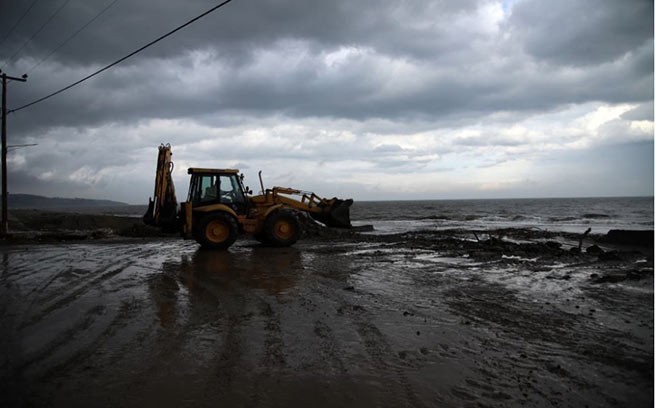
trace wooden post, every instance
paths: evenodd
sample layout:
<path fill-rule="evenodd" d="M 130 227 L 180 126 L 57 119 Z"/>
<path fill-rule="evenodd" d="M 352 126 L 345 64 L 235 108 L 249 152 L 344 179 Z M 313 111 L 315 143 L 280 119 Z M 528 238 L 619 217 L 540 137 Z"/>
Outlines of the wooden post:
<path fill-rule="evenodd" d="M 7 163 L 6 159 L 7 153 L 7 79 L 23 82 L 26 81 L 27 76 L 26 74 L 19 78 L 9 76 L 5 73 L 2 73 L 2 105 L 1 110 L 2 112 L 1 155 L 2 187 L 2 209 L 0 229 L 0 233 L 2 236 L 6 236 L 8 232 L 8 203 L 7 180 Z"/>
<path fill-rule="evenodd" d="M 7 165 L 6 161 L 7 149 L 7 92 L 6 88 L 7 84 L 7 75 L 2 72 L 2 116 L 1 153 L 2 188 L 2 215 L 0 232 L 4 237 L 8 232 L 8 212 L 7 208 L 8 204 L 7 195 Z"/>

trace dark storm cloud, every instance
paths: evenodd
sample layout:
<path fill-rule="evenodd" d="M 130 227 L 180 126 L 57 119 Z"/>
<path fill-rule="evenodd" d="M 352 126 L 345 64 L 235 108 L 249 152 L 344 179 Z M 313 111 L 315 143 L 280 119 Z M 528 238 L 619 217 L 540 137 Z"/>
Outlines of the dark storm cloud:
<path fill-rule="evenodd" d="M 264 114 L 278 111 L 296 118 L 308 116 L 366 118 L 476 117 L 498 111 L 552 109 L 561 104 L 601 100 L 614 103 L 652 99 L 652 3 L 648 1 L 610 2 L 544 2 L 528 0 L 517 3 L 507 24 L 511 29 L 511 42 L 468 22 L 465 16 L 477 13 L 489 2 L 479 1 L 451 2 L 340 1 L 319 3 L 290 0 L 255 2 L 235 0 L 224 8 L 112 70 L 37 107 L 30 108 L 29 118 L 18 112 L 12 125 L 19 134 L 37 126 L 80 126 L 104 123 L 196 116 L 229 110 Z M 76 80 L 218 3 L 204 0 L 179 2 L 147 0 L 135 2 L 118 1 L 100 19 L 33 72 L 27 85 L 17 85 L 10 107 L 29 102 Z M 110 2 L 106 1 L 72 1 L 24 51 L 10 68 L 17 70 L 30 68 L 72 32 Z M 61 4 L 52 2 L 36 8 L 8 43 L 19 44 Z M 326 54 L 345 48 L 363 51 L 347 59 L 335 74 L 322 61 Z M 517 40 L 534 58 L 550 60 L 556 66 L 541 66 L 509 53 Z M 421 86 L 385 94 L 380 91 L 397 83 L 402 88 L 409 78 L 421 82 Z M 13 21 L 27 6 L 15 0 L 2 21 Z M 202 64 L 210 66 L 210 71 L 200 73 L 193 52 L 207 52 Z M 577 72 L 555 64 L 577 65 L 603 63 Z M 184 78 L 198 76 L 203 85 L 190 89 Z M 403 72 L 393 64 L 402 61 L 411 67 Z M 285 53 L 305 56 L 289 63 Z M 8 46 L 1 50 L 4 57 L 10 51 Z M 509 52 L 501 61 L 498 53 Z"/>
<path fill-rule="evenodd" d="M 569 123 L 553 126 L 564 134 L 542 136 L 567 142 L 583 137 L 575 120 L 604 105 L 629 104 L 621 120 L 652 120 L 653 78 L 652 1 L 546 1 L 528 0 L 499 2 L 488 0 L 444 1 L 339 0 L 323 2 L 292 0 L 233 1 L 222 9 L 108 71 L 56 97 L 11 115 L 9 125 L 12 143 L 40 143 L 36 148 L 15 152 L 13 169 L 26 185 L 66 186 L 76 193 L 113 186 L 112 194 L 124 194 L 118 174 L 131 179 L 133 195 L 151 183 L 150 174 L 141 177 L 135 168 L 150 171 L 152 151 L 162 140 L 180 146 L 175 156 L 213 165 L 218 150 L 225 164 L 254 168 L 269 157 L 315 168 L 317 163 L 357 162 L 357 170 L 390 166 L 407 172 L 459 167 L 460 153 L 475 158 L 491 151 L 492 157 L 480 161 L 495 164 L 496 155 L 511 157 L 520 148 L 528 152 L 541 136 L 509 137 L 506 128 L 539 115 Z M 54 20 L 3 68 L 14 76 L 30 70 L 29 82 L 9 84 L 9 107 L 15 108 L 57 90 L 89 74 L 216 5 L 218 1 L 119 0 L 82 33 L 30 72 L 38 62 L 113 0 L 70 0 Z M 0 61 L 8 59 L 66 0 L 41 1 L 0 48 Z M 0 18 L 0 40 L 31 2 L 6 0 Z M 618 120 L 604 127 L 607 139 L 632 125 Z M 480 130 L 459 138 L 458 129 Z M 630 132 L 642 132 L 643 124 Z"/>
<path fill-rule="evenodd" d="M 527 52 L 536 57 L 558 64 L 582 65 L 599 64 L 615 60 L 629 53 L 636 48 L 645 44 L 653 35 L 653 0 L 580 0 L 576 1 L 564 0 L 526 0 L 515 4 L 510 21 L 516 38 L 521 40 Z"/>
<path fill-rule="evenodd" d="M 167 39 L 167 44 L 148 51 L 150 56 L 169 57 L 181 51 L 212 46 L 230 58 L 240 55 L 248 55 L 252 48 L 264 48 L 280 39 L 299 38 L 314 42 L 322 48 L 342 44 L 357 44 L 371 46 L 389 52 L 406 53 L 417 50 L 431 53 L 442 48 L 457 48 L 459 44 L 445 40 L 457 38 L 457 33 L 452 33 L 446 23 L 454 16 L 475 8 L 480 1 L 474 0 L 447 2 L 410 2 L 403 4 L 389 0 L 377 0 L 310 2 L 297 0 L 235 1 L 185 30 L 184 34 Z M 86 64 L 99 61 L 106 62 L 158 36 L 219 3 L 207 0 L 173 1 L 148 0 L 128 1 L 120 0 L 83 34 L 84 41 L 76 41 L 68 47 L 62 48 L 56 57 L 63 63 Z M 77 1 L 73 0 L 58 14 L 57 19 L 27 48 L 30 54 L 40 57 L 52 49 L 77 28 L 109 4 L 112 0 L 97 0 Z M 15 43 L 20 43 L 31 35 L 64 0 L 41 7 L 36 7 L 12 38 Z M 29 6 L 24 2 L 12 0 L 2 21 L 13 22 Z M 436 37 L 431 29 L 436 29 L 440 35 Z"/>

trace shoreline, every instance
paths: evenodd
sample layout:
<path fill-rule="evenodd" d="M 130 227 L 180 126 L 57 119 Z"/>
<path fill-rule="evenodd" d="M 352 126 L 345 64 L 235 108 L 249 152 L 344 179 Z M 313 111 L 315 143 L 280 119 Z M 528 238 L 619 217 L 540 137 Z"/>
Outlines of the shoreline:
<path fill-rule="evenodd" d="M 301 224 L 303 230 L 302 239 L 343 239 L 369 241 L 403 239 L 417 235 L 428 236 L 438 239 L 450 237 L 465 240 L 475 240 L 479 241 L 481 237 L 502 239 L 503 237 L 520 242 L 540 241 L 554 239 L 571 247 L 581 239 L 584 244 L 583 250 L 589 246 L 602 245 L 631 250 L 653 250 L 654 229 L 612 230 L 605 234 L 548 230 L 532 227 L 502 227 L 489 229 L 453 227 L 422 229 L 403 232 L 381 233 L 374 229 L 374 225 L 357 223 L 355 227 L 345 230 L 326 227 L 304 216 Z M 6 237 L 0 239 L 0 245 L 97 241 L 136 238 L 180 238 L 176 233 L 163 233 L 160 229 L 145 225 L 139 217 L 120 215 L 31 210 L 12 210 L 9 215 L 10 231 Z M 238 239 L 249 239 L 243 236 Z"/>

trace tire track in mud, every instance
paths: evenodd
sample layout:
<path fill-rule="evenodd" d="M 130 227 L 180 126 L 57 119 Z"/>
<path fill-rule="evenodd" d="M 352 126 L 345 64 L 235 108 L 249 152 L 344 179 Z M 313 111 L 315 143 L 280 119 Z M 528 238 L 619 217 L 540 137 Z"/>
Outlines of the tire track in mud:
<path fill-rule="evenodd" d="M 264 318 L 264 354 L 260 360 L 260 365 L 264 370 L 253 378 L 249 402 L 245 405 L 248 407 L 266 407 L 272 405 L 266 389 L 261 385 L 273 375 L 277 374 L 276 371 L 287 367 L 286 359 L 284 355 L 285 344 L 282 338 L 282 334 L 280 316 L 279 312 L 274 311 L 270 304 L 262 296 L 251 294 L 257 297 L 259 311 L 259 315 Z"/>
<path fill-rule="evenodd" d="M 3 267 L 4 271 L 0 278 L 3 285 L 3 290 L 7 292 L 2 295 L 2 313 L 7 312 L 6 308 L 11 308 L 11 313 L 15 315 L 16 322 L 25 322 L 25 316 L 38 300 L 36 294 L 45 290 L 59 277 L 60 273 L 49 276 L 48 269 L 54 264 L 68 259 L 66 254 L 56 254 L 37 258 L 25 249 L 11 249 L 3 254 Z M 13 298 L 21 298 L 21 302 L 15 302 Z M 40 284 L 41 279 L 45 280 L 45 284 Z M 17 330 L 13 326 L 10 330 Z"/>
<path fill-rule="evenodd" d="M 348 375 L 348 369 L 344 361 L 346 354 L 342 347 L 340 342 L 330 324 L 331 317 L 323 307 L 333 311 L 338 308 L 330 303 L 339 304 L 334 298 L 334 293 L 327 293 L 316 286 L 311 293 L 298 294 L 295 300 L 306 316 L 310 318 L 313 337 L 311 337 L 311 345 L 314 346 L 315 353 L 318 358 L 318 362 L 314 362 L 310 367 L 321 371 L 321 375 L 327 375 L 336 374 L 338 376 L 343 376 Z M 312 299 L 317 296 L 321 297 L 320 302 Z M 339 315 L 336 319 L 340 319 Z"/>
<path fill-rule="evenodd" d="M 233 388 L 236 382 L 242 380 L 239 376 L 248 370 L 243 365 L 243 357 L 246 350 L 243 340 L 242 330 L 253 314 L 247 310 L 252 306 L 239 284 L 233 284 L 232 280 L 211 271 L 195 270 L 193 264 L 187 264 L 183 263 L 172 265 L 168 273 L 174 275 L 174 279 L 187 286 L 192 305 L 184 325 L 178 328 L 175 338 L 166 340 L 166 347 L 180 349 L 192 340 L 189 333 L 210 321 L 212 331 L 220 341 L 217 347 L 207 359 L 209 377 L 204 381 L 200 393 L 210 400 L 220 399 L 228 404 L 235 397 Z M 193 307 L 202 309 L 196 311 Z M 243 388 L 241 383 L 238 390 Z"/>
<path fill-rule="evenodd" d="M 85 269 L 79 266 L 80 262 L 88 257 L 89 250 L 83 247 L 77 257 L 72 260 L 66 256 L 67 264 L 73 264 L 56 273 L 43 284 L 35 288 L 29 292 L 31 300 L 26 310 L 27 314 L 37 301 L 40 304 L 47 304 L 39 312 L 23 319 L 20 329 L 24 329 L 38 322 L 55 311 L 68 305 L 90 290 L 100 288 L 100 285 L 135 265 L 143 258 L 153 253 L 155 249 L 145 251 L 141 248 L 129 248 L 125 251 L 120 252 L 121 248 L 112 247 L 101 251 L 93 252 L 93 258 L 112 262 L 96 270 Z M 42 298 L 37 295 L 43 293 L 57 280 L 72 274 L 75 281 L 83 280 L 80 284 L 62 293 L 54 289 L 46 293 Z M 40 258 L 36 266 L 43 263 L 45 271 L 52 263 L 52 259 L 58 259 L 62 256 Z M 116 257 L 117 252 L 121 253 L 120 257 Z M 91 263 L 90 267 L 95 266 Z"/>
<path fill-rule="evenodd" d="M 468 378 L 466 383 L 455 388 L 454 394 L 469 401 L 494 404 L 505 402 L 533 405 L 549 402 L 555 404 L 564 402 L 575 405 L 585 402 L 614 405 L 618 403 L 613 390 L 589 380 L 588 373 L 593 372 L 605 378 L 612 378 L 618 374 L 625 384 L 643 381 L 652 382 L 652 348 L 650 354 L 627 343 L 626 333 L 617 331 L 596 322 L 593 315 L 562 310 L 563 304 L 552 304 L 548 301 L 538 302 L 520 297 L 516 291 L 497 284 L 470 281 L 459 287 L 447 292 L 448 304 L 475 329 L 474 339 L 484 346 L 484 354 L 474 361 L 476 370 L 481 376 L 478 381 Z M 500 378 L 492 373 L 510 373 L 506 377 Z M 496 334 L 495 338 L 489 338 L 489 331 Z M 584 302 L 583 297 L 575 302 Z"/>
<path fill-rule="evenodd" d="M 65 330 L 64 332 L 48 343 L 39 350 L 24 357 L 19 369 L 20 371 L 24 371 L 30 366 L 40 363 L 47 358 L 52 355 L 63 346 L 75 339 L 80 333 L 90 328 L 95 321 L 97 316 L 102 314 L 107 308 L 103 305 L 97 305 L 86 311 L 86 312 L 82 318 L 77 321 L 73 326 Z"/>
<path fill-rule="evenodd" d="M 76 369 L 85 368 L 80 366 L 84 361 L 88 361 L 90 357 L 97 353 L 100 348 L 119 332 L 119 330 L 128 325 L 132 317 L 136 316 L 140 309 L 133 304 L 122 304 L 116 314 L 101 332 L 90 342 L 86 346 L 81 347 L 67 358 L 47 369 L 37 377 L 43 383 L 48 383 L 61 377 L 63 373 L 68 373 Z M 64 338 L 58 339 L 39 354 L 39 357 L 47 357 L 49 352 L 53 352 L 57 349 L 76 337 L 90 327 L 94 323 L 93 315 L 98 316 L 100 308 L 94 308 L 98 310 L 89 311 L 87 319 L 82 321 L 78 327 L 73 329 L 80 329 L 76 331 L 72 329 L 64 333 Z M 33 364 L 39 360 L 36 358 L 29 364 Z M 92 362 L 97 363 L 97 359 Z M 87 321 L 90 317 L 91 321 Z"/>
<path fill-rule="evenodd" d="M 241 317 L 230 313 L 227 317 L 225 336 L 224 334 L 222 348 L 215 361 L 213 370 L 219 386 L 218 392 L 223 395 L 228 393 L 235 377 L 238 365 L 242 355 L 241 332 Z"/>
<path fill-rule="evenodd" d="M 314 321 L 314 333 L 318 338 L 319 348 L 322 358 L 320 359 L 334 368 L 338 375 L 343 375 L 347 374 L 347 370 L 342 359 L 340 357 L 338 342 L 331 327 L 321 319 L 319 319 Z"/>
<path fill-rule="evenodd" d="M 559 352 L 553 351 L 553 345 L 560 343 L 576 326 L 575 319 L 549 314 L 522 299 L 517 292 L 502 285 L 471 279 L 445 292 L 446 302 L 453 312 L 462 317 L 462 324 L 471 329 L 467 342 L 468 348 L 463 349 L 467 354 L 478 357 L 472 359 L 475 376 L 467 376 L 464 382 L 454 387 L 451 391 L 453 395 L 465 401 L 492 405 L 506 403 L 525 405 L 537 405 L 547 400 L 547 394 L 541 389 L 546 385 L 537 383 L 541 371 L 546 365 L 545 360 L 540 361 L 534 356 L 544 356 L 539 350 L 540 346 L 561 357 Z M 571 376 L 567 376 L 567 382 L 584 384 Z M 490 333 L 496 333 L 495 337 L 489 337 Z M 560 381 L 564 371 L 560 370 Z M 499 373 L 508 373 L 502 377 Z"/>
<path fill-rule="evenodd" d="M 39 257 L 37 253 L 32 259 L 25 258 L 24 262 L 35 262 L 21 269 L 27 277 L 23 280 L 30 284 L 25 290 L 32 290 L 27 300 L 42 307 L 35 313 L 27 314 L 27 319 L 17 319 L 11 331 L 16 337 L 22 337 L 21 330 L 38 323 L 49 325 L 57 324 L 57 319 L 67 319 L 64 313 L 52 314 L 70 305 L 83 310 L 75 310 L 76 321 L 63 327 L 62 320 L 50 335 L 54 337 L 27 356 L 18 355 L 15 366 L 19 368 L 19 374 L 26 372 L 28 376 L 18 381 L 29 388 L 41 384 L 34 397 L 27 399 L 40 404 L 60 394 L 59 398 L 65 398 L 64 394 L 55 391 L 56 386 L 82 390 L 84 382 L 80 379 L 93 375 L 109 375 L 116 385 L 126 380 L 114 376 L 115 366 L 132 367 L 130 377 L 140 380 L 134 373 L 135 364 L 125 357 L 125 350 L 136 358 L 136 364 L 142 360 L 133 347 L 143 343 L 135 340 L 152 332 L 152 325 L 143 328 L 143 316 L 149 316 L 147 305 L 135 300 L 134 296 L 121 302 L 117 310 L 109 306 L 122 298 L 121 294 L 107 294 L 133 287 L 140 293 L 143 281 L 162 268 L 151 268 L 153 254 L 161 251 L 155 247 L 148 250 L 140 247 L 134 249 L 111 247 L 106 249 L 98 247 L 98 251 L 91 250 L 80 255 L 81 251 L 75 251 L 72 257 L 69 252 L 65 255 Z M 46 281 L 34 278 L 34 274 L 30 274 L 30 268 L 35 268 L 41 277 L 54 267 L 50 262 L 55 262 L 56 275 Z M 51 284 L 65 275 L 64 294 L 60 292 L 60 285 Z M 138 273 L 133 278 L 126 276 L 118 280 L 112 279 L 126 271 Z M 84 294 L 96 295 L 101 304 Z M 147 264 L 145 276 L 140 264 Z M 182 337 L 177 344 L 184 344 L 186 336 Z M 77 274 L 70 274 L 71 269 L 80 270 Z M 83 296 L 90 301 L 78 302 Z M 155 263 L 164 257 L 154 257 Z M 18 299 L 11 303 L 19 307 Z M 88 262 L 82 258 L 90 257 Z"/>
<path fill-rule="evenodd" d="M 557 343 L 575 328 L 579 321 L 579 316 L 548 313 L 521 298 L 516 291 L 494 283 L 470 280 L 458 286 L 444 292 L 446 303 L 455 314 L 467 319 L 467 324 L 476 323 L 489 326 L 527 341 L 543 341 Z M 535 321 L 541 322 L 538 326 Z"/>
<path fill-rule="evenodd" d="M 350 315 L 360 312 L 361 319 L 353 319 L 358 325 L 358 331 L 368 352 L 379 371 L 397 371 L 398 389 L 409 390 L 406 404 L 416 405 L 436 403 L 452 407 L 466 401 L 477 401 L 482 404 L 506 404 L 511 395 L 515 394 L 511 389 L 513 385 L 499 377 L 494 381 L 498 383 L 495 389 L 486 386 L 481 378 L 491 378 L 487 375 L 480 376 L 486 366 L 477 364 L 479 350 L 474 352 L 460 333 L 460 327 L 469 332 L 471 326 L 461 326 L 461 313 L 453 313 L 453 307 L 445 300 L 459 297 L 452 290 L 468 284 L 468 266 L 463 266 L 455 270 L 451 262 L 427 262 L 428 268 L 397 268 L 396 273 L 403 274 L 403 279 L 392 282 L 390 288 L 386 282 L 381 286 L 375 286 L 380 278 L 374 269 L 375 276 L 368 276 L 371 272 L 367 266 L 350 268 L 357 271 L 355 282 L 341 280 L 342 286 L 352 282 L 355 286 L 346 286 L 347 292 L 335 291 L 343 294 L 340 309 Z M 416 351 L 399 351 L 401 361 L 394 367 L 395 355 L 392 344 L 372 321 L 365 318 L 368 307 L 376 308 L 376 303 L 392 310 L 396 310 L 418 325 L 425 324 L 428 332 L 440 338 L 430 327 L 443 326 L 446 331 L 440 330 L 447 344 L 435 342 Z M 401 369 L 402 364 L 420 368 L 432 363 L 451 365 L 457 375 L 437 392 L 427 392 L 420 384 L 414 393 L 415 380 L 407 377 L 412 372 Z M 482 396 L 466 391 L 478 383 Z M 463 387 L 457 385 L 459 380 L 474 378 L 479 381 L 472 380 Z M 359 288 L 365 282 L 372 282 L 372 291 Z M 459 366 L 462 355 L 469 355 L 462 361 L 472 362 L 464 367 Z M 393 297 L 399 294 L 412 292 L 412 297 Z M 323 272 L 319 276 L 329 280 L 332 274 Z M 354 296 L 354 305 L 344 300 L 350 295 Z M 489 300 L 494 304 L 503 303 L 503 298 Z M 430 401 L 419 399 L 429 395 Z M 382 362 L 382 355 L 391 357 Z M 511 367 L 507 365 L 507 372 L 512 372 Z M 467 302 L 461 302 L 465 310 Z M 335 285 L 328 282 L 328 287 Z M 461 293 L 467 294 L 464 288 Z M 487 370 L 486 374 L 493 373 Z"/>
<path fill-rule="evenodd" d="M 160 359 L 166 359 L 169 354 L 179 355 L 179 351 L 194 343 L 194 329 L 205 326 L 209 320 L 212 333 L 206 332 L 209 337 L 216 339 L 214 351 L 206 358 L 207 377 L 199 385 L 198 395 L 203 395 L 206 401 L 221 400 L 227 405 L 234 404 L 239 405 L 246 401 L 248 406 L 266 406 L 269 402 L 257 379 L 269 378 L 279 367 L 286 367 L 279 315 L 263 297 L 258 295 L 250 288 L 244 289 L 238 280 L 226 280 L 210 273 L 191 271 L 188 275 L 182 276 L 177 268 L 185 269 L 183 265 L 173 265 L 154 278 L 160 280 L 166 275 L 190 289 L 188 296 L 195 298 L 190 303 L 198 303 L 195 307 L 203 310 L 194 310 L 192 306 L 178 322 L 184 322 L 161 332 L 160 336 L 166 336 L 154 341 L 163 343 L 161 347 L 154 347 L 158 354 L 145 359 L 153 362 L 146 368 L 139 370 L 138 378 L 157 378 L 161 366 Z M 253 341 L 244 332 L 248 329 L 248 325 L 256 316 L 260 316 L 265 337 L 255 337 L 255 341 L 263 340 L 264 354 L 260 359 L 258 367 L 264 367 L 265 373 L 258 376 L 252 374 L 255 367 L 249 366 L 250 348 L 248 343 Z M 138 383 L 127 386 L 129 394 L 134 395 L 151 392 L 146 381 L 142 380 Z"/>
<path fill-rule="evenodd" d="M 403 278 L 411 281 L 408 288 L 404 281 L 391 282 L 391 289 L 384 283 L 380 291 L 375 284 L 379 279 L 377 275 L 372 277 L 374 292 L 362 291 L 348 285 L 348 291 L 358 298 L 355 304 L 351 304 L 341 296 L 341 311 L 349 315 L 356 325 L 364 346 L 377 372 L 396 372 L 395 391 L 392 396 L 405 392 L 406 396 L 402 399 L 392 400 L 394 406 L 406 405 L 420 406 L 422 402 L 414 391 L 410 379 L 399 365 L 394 365 L 395 353 L 387 338 L 374 323 L 373 319 L 367 319 L 367 308 L 378 303 L 399 311 L 406 310 L 407 315 L 431 323 L 447 323 L 456 330 L 458 313 L 453 314 L 451 305 L 443 301 L 439 304 L 428 303 L 428 310 L 423 311 L 414 307 L 414 301 L 408 304 L 406 299 L 397 300 L 392 296 L 405 290 L 418 291 L 423 299 L 457 299 L 457 295 L 448 291 L 461 286 L 462 281 L 458 276 L 423 274 L 431 271 L 410 269 L 396 271 L 403 274 Z M 480 373 L 472 377 L 459 374 L 467 380 L 461 385 L 454 383 L 443 391 L 443 395 L 435 394 L 430 395 L 431 402 L 452 406 L 464 402 L 497 405 L 507 403 L 515 393 L 510 389 L 514 386 L 498 376 L 493 382 L 495 388 L 485 384 L 480 376 L 488 363 L 481 365 L 477 363 L 476 353 L 464 340 L 463 344 L 455 344 L 451 346 L 438 344 L 437 350 L 438 355 L 457 364 L 458 355 L 462 353 L 471 355 L 463 361 L 470 360 L 473 364 L 462 368 L 461 372 Z M 409 365 L 422 364 L 430 350 L 422 347 L 417 358 Z M 433 264 L 437 271 L 446 271 L 452 269 L 452 265 L 445 264 Z M 358 278 L 367 281 L 367 268 L 359 269 Z M 490 300 L 494 305 L 504 300 L 500 298 Z M 330 274 L 320 273 L 322 277 L 329 278 Z M 477 388 L 481 392 L 473 392 L 470 388 Z M 482 378 L 492 378 L 483 374 Z M 442 352 L 440 346 L 445 346 Z M 507 371 L 512 371 L 508 365 Z M 464 309 L 467 302 L 463 302 Z M 433 357 L 427 359 L 435 361 Z M 462 337 L 456 335 L 455 339 Z"/>
<path fill-rule="evenodd" d="M 3 280 L 11 278 L 18 284 L 22 284 L 21 280 L 31 280 L 34 272 L 43 273 L 47 270 L 47 266 L 56 264 L 61 260 L 69 261 L 70 257 L 67 253 L 58 253 L 51 248 L 43 248 L 40 254 L 51 252 L 55 252 L 46 256 L 39 256 L 36 260 L 33 253 L 29 252 L 30 248 L 12 248 L 3 254 L 3 266 L 5 270 L 2 275 Z M 45 264 L 46 268 L 40 268 L 40 264 Z"/>
<path fill-rule="evenodd" d="M 133 261 L 119 267 L 113 266 L 108 266 L 100 270 L 101 275 L 79 286 L 75 289 L 66 293 L 64 297 L 57 298 L 57 294 L 54 294 L 45 301 L 52 299 L 58 299 L 42 309 L 36 314 L 34 314 L 27 319 L 20 325 L 20 329 L 24 329 L 41 321 L 47 316 L 53 312 L 66 306 L 74 301 L 90 289 L 94 289 L 98 284 L 111 278 L 121 273 L 132 265 Z"/>
<path fill-rule="evenodd" d="M 115 309 L 116 295 L 109 298 L 102 296 L 106 292 L 110 292 L 117 284 L 103 284 L 133 265 L 130 259 L 135 253 L 147 257 L 152 251 L 127 250 L 113 246 L 97 251 L 73 250 L 73 257 L 69 248 L 65 248 L 66 253 L 49 254 L 46 250 L 43 256 L 39 256 L 42 252 L 23 257 L 24 264 L 17 264 L 22 275 L 16 278 L 27 286 L 28 294 L 19 309 L 21 317 L 11 329 L 12 336 L 22 337 L 25 329 L 36 324 L 52 325 L 58 322 L 50 314 L 69 305 L 76 305 L 76 300 L 92 289 L 97 289 L 99 297 L 79 305 L 74 315 L 78 318 L 70 325 L 48 330 L 52 338 L 27 355 L 23 355 L 21 350 L 14 363 L 24 385 L 43 384 L 34 398 L 42 398 L 54 384 L 76 371 L 83 378 L 85 371 L 91 368 L 93 373 L 121 360 L 121 352 L 116 356 L 113 338 L 125 335 L 124 328 L 134 323 L 133 318 L 143 311 L 142 304 L 134 299 L 121 301 Z M 74 286 L 61 297 L 60 288 L 51 284 L 63 276 Z M 47 280 L 38 279 L 56 264 L 65 264 Z M 30 308 L 45 303 L 44 307 L 36 313 L 29 314 Z M 123 349 L 131 343 L 131 339 L 118 337 L 118 344 L 125 342 Z M 82 272 L 74 275 L 69 272 L 74 268 Z M 118 265 L 101 265 L 118 261 Z M 65 267 L 72 264 L 82 267 Z M 116 260 L 116 252 L 122 254 Z M 100 347 L 106 349 L 98 354 Z M 52 251 L 63 250 L 55 247 Z M 66 319 L 64 315 L 56 319 Z M 86 257 L 92 258 L 88 263 Z M 45 295 L 39 299 L 39 294 Z"/>
<path fill-rule="evenodd" d="M 259 298 L 260 306 L 260 315 L 266 318 L 264 327 L 265 331 L 264 347 L 265 351 L 265 355 L 263 361 L 264 365 L 267 369 L 285 367 L 286 365 L 286 360 L 284 356 L 284 342 L 282 339 L 282 335 L 280 317 L 279 313 L 274 311 L 270 304 L 261 298 Z"/>
<path fill-rule="evenodd" d="M 383 333 L 372 323 L 373 319 L 362 319 L 363 316 L 355 319 L 355 323 L 357 327 L 357 331 L 364 341 L 364 346 L 369 356 L 374 367 L 380 374 L 390 370 L 394 373 L 398 381 L 390 384 L 385 384 L 386 387 L 385 392 L 389 398 L 387 400 L 392 402 L 391 406 L 397 407 L 402 406 L 422 407 L 423 406 L 413 389 L 411 384 L 403 371 L 399 366 L 392 363 L 390 357 L 396 355 Z M 397 391 L 393 388 L 401 388 Z"/>
<path fill-rule="evenodd" d="M 336 288 L 334 282 L 330 278 L 320 275 L 318 284 L 314 289 L 319 296 L 336 301 L 339 306 L 336 315 L 348 317 L 358 336 L 362 339 L 364 348 L 375 375 L 380 377 L 384 389 L 380 391 L 385 395 L 384 401 L 390 406 L 395 407 L 406 406 L 419 407 L 423 406 L 401 366 L 397 356 L 386 337 L 375 324 L 375 315 L 366 310 L 363 305 L 351 303 L 341 291 L 344 290 Z M 376 296 L 370 293 L 358 292 L 359 296 L 375 298 Z M 320 333 L 324 326 L 317 322 L 315 327 Z M 375 304 L 374 300 L 369 299 L 367 305 Z M 336 356 L 336 354 L 328 350 L 327 355 Z M 338 365 L 343 364 L 340 359 L 335 359 Z"/>
<path fill-rule="evenodd" d="M 223 340 L 217 360 L 223 360 L 224 372 L 217 368 L 214 361 L 208 363 L 213 366 L 199 386 L 205 390 L 194 390 L 194 397 L 215 393 L 215 382 L 210 381 L 212 377 L 217 378 L 218 382 L 225 385 L 226 372 L 230 370 L 230 360 L 236 361 L 235 356 L 239 354 L 238 347 L 225 350 L 225 343 L 235 344 L 234 329 L 238 327 L 236 320 L 230 321 L 222 307 L 219 299 L 223 298 L 220 288 L 205 280 L 199 279 L 178 261 L 171 262 L 165 261 L 160 269 L 154 269 L 155 273 L 150 275 L 145 281 L 149 289 L 149 297 L 154 309 L 150 329 L 144 329 L 135 335 L 136 338 L 146 337 L 148 346 L 136 358 L 138 364 L 131 369 L 134 380 L 122 385 L 125 390 L 125 395 L 130 396 L 132 402 L 141 401 L 149 395 L 160 394 L 170 381 L 175 381 L 185 370 L 201 368 L 196 359 L 205 357 L 198 348 L 198 330 L 206 326 L 218 332 L 224 330 Z M 164 375 L 168 370 L 173 370 L 175 376 Z M 207 333 L 212 341 L 211 333 Z M 198 299 L 191 301 L 191 297 Z"/>

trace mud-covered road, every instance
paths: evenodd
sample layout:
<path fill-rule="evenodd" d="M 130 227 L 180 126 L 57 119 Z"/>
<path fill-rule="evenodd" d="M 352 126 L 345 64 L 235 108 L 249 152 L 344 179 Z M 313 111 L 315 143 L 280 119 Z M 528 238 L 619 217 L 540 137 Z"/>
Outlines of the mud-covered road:
<path fill-rule="evenodd" d="M 617 252 L 610 256 L 573 254 L 552 244 L 535 247 L 455 239 L 440 241 L 414 234 L 387 238 L 310 239 L 284 249 L 264 248 L 249 240 L 238 241 L 229 251 L 204 252 L 195 243 L 166 238 L 0 247 L 1 380 L 2 406 L 111 407 L 121 406 L 322 407 L 457 407 L 464 406 L 651 407 L 653 403 L 653 253 Z"/>

